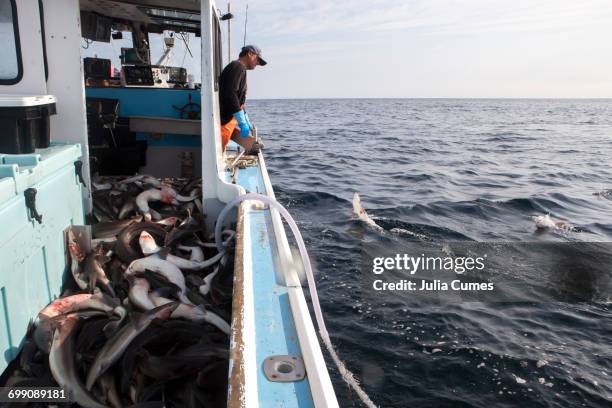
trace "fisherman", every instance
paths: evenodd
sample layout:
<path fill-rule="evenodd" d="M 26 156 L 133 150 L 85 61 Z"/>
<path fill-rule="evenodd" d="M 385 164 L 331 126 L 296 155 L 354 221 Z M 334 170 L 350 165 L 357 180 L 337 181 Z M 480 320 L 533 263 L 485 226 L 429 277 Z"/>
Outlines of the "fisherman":
<path fill-rule="evenodd" d="M 261 51 L 257 46 L 248 45 L 243 47 L 237 60 L 233 61 L 226 66 L 219 77 L 219 93 L 222 146 L 223 151 L 230 139 L 242 146 L 248 154 L 257 154 L 263 146 L 252 134 L 253 127 L 245 110 L 245 103 L 247 88 L 246 71 L 255 69 L 257 65 L 265 66 L 267 62 L 261 57 Z"/>

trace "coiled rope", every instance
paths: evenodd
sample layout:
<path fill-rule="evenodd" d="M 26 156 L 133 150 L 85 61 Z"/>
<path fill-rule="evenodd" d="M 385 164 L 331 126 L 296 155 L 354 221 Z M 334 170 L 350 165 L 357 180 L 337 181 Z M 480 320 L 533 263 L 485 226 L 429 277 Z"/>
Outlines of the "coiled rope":
<path fill-rule="evenodd" d="M 275 200 L 267 196 L 255 193 L 248 193 L 239 196 L 230 201 L 221 211 L 217 219 L 215 230 L 215 242 L 219 252 L 224 251 L 224 246 L 221 235 L 223 222 L 231 209 L 243 201 L 250 200 L 262 202 L 277 210 L 288 224 L 296 240 L 306 275 L 313 308 L 319 331 L 322 340 L 338 369 L 343 379 L 356 393 L 364 404 L 369 408 L 375 408 L 376 406 L 362 388 L 351 371 L 342 362 L 333 347 L 324 321 L 312 268 L 305 244 L 298 227 L 294 220 L 286 209 L 279 203 Z"/>

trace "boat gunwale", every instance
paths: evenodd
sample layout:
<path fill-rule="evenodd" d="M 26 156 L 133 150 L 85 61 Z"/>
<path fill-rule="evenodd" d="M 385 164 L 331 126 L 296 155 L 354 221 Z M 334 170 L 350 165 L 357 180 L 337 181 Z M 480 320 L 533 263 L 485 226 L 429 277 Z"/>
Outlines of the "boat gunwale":
<path fill-rule="evenodd" d="M 231 408 L 244 407 L 243 403 L 246 385 L 245 368 L 241 362 L 244 362 L 244 321 L 242 312 L 244 308 L 244 266 L 243 262 L 244 254 L 244 205 L 239 205 L 238 210 L 237 221 L 235 254 L 233 288 L 231 332 L 231 345 L 228 389 L 227 406 Z"/>

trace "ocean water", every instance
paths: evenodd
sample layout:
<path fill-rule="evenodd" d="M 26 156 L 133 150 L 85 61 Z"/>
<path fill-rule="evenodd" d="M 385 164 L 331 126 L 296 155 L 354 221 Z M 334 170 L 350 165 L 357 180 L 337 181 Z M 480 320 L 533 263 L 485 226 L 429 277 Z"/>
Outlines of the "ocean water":
<path fill-rule="evenodd" d="M 612 100 L 559 100 L 345 99 L 337 100 L 257 100 L 247 102 L 250 115 L 264 139 L 267 165 L 279 199 L 296 218 L 306 241 L 315 268 L 321 303 L 332 340 L 339 354 L 380 407 L 612 407 L 612 312 L 610 308 L 610 273 L 581 288 L 578 297 L 541 295 L 532 290 L 519 302 L 430 302 L 419 296 L 386 296 L 364 286 L 361 262 L 363 243 L 399 244 L 420 240 L 439 241 L 456 240 L 530 242 L 612 242 L 612 194 L 605 191 L 612 188 Z M 359 192 L 365 209 L 386 231 L 382 233 L 367 228 L 352 215 L 352 193 Z M 547 214 L 574 227 L 573 231 L 537 233 L 533 217 Z M 572 290 L 576 283 L 563 277 L 519 276 L 518 281 L 538 282 L 540 288 Z M 343 384 L 330 361 L 331 372 L 341 407 L 361 407 L 357 397 Z"/>

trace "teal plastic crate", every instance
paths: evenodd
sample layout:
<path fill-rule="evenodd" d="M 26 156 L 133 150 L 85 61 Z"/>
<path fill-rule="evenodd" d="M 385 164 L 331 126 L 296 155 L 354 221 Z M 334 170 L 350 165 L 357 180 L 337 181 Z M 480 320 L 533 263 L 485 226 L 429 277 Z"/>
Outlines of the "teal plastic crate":
<path fill-rule="evenodd" d="M 64 230 L 71 225 L 82 225 L 84 220 L 82 189 L 77 176 L 74 163 L 81 158 L 81 145 L 54 145 L 49 148 L 37 150 L 34 154 L 18 155 L 0 155 L 0 353 L 0 372 L 17 354 L 29 322 L 42 308 L 59 295 L 67 265 L 65 250 Z M 36 188 L 36 209 L 42 216 L 41 223 L 31 217 L 27 207 L 24 192 L 29 188 Z"/>

